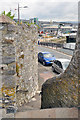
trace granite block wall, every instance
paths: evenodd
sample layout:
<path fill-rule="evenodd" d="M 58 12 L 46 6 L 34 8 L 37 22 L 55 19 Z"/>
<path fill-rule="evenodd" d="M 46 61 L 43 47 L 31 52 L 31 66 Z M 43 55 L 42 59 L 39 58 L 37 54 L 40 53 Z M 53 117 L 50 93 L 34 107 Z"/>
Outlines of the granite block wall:
<path fill-rule="evenodd" d="M 16 51 L 16 64 L 17 80 L 17 86 L 16 93 L 17 91 L 16 98 L 16 102 L 18 106 L 20 106 L 24 103 L 28 102 L 31 98 L 32 97 L 34 96 L 38 89 L 38 65 L 37 50 L 37 28 L 32 26 L 33 27 L 27 28 L 27 27 L 23 25 L 24 26 L 19 26 L 18 30 L 17 28 L 17 34 L 20 36 L 17 38 Z"/>
<path fill-rule="evenodd" d="M 8 108 L 10 107 L 15 108 L 23 105 L 23 104 L 28 102 L 36 93 L 38 89 L 38 68 L 37 51 L 37 28 L 38 27 L 34 26 L 29 27 L 23 24 L 22 25 L 2 24 L 2 28 L 0 30 L 0 79 L 1 77 L 0 84 L 1 82 L 0 91 L 0 95 L 3 97 L 0 97 L 0 104 L 2 100 L 2 107 L 7 109 Z M 1 103 L 0 105 L 1 107 Z"/>

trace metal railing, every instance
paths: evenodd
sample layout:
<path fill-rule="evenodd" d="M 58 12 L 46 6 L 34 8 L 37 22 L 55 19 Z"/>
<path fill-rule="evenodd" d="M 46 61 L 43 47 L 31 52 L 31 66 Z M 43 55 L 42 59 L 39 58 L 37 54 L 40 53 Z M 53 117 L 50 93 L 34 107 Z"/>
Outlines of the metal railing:
<path fill-rule="evenodd" d="M 55 47 L 58 48 L 56 47 L 63 48 L 63 44 L 59 43 L 55 43 L 45 42 L 40 42 L 39 45 L 42 45 L 51 47 Z"/>

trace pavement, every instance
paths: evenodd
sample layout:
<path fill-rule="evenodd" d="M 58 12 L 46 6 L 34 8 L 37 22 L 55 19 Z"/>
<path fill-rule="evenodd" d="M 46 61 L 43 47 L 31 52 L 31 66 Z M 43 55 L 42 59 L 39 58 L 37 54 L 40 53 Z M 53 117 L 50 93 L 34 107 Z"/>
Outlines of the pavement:
<path fill-rule="evenodd" d="M 56 50 L 63 53 L 64 53 L 71 56 L 73 55 L 73 50 L 61 48 Z"/>
<path fill-rule="evenodd" d="M 36 95 L 33 97 L 32 98 L 27 104 L 24 104 L 21 108 L 20 106 L 17 112 L 23 112 L 31 110 L 39 110 L 41 107 L 41 100 L 40 91 L 37 91 Z"/>
<path fill-rule="evenodd" d="M 71 56 L 73 55 L 74 50 L 64 48 L 60 48 L 56 47 L 58 48 L 49 46 L 47 47 L 46 45 L 45 47 L 53 49 L 57 51 L 65 54 Z"/>
<path fill-rule="evenodd" d="M 44 118 L 44 120 L 47 118 L 61 118 L 60 120 L 79 120 L 78 117 L 78 109 L 74 108 L 51 108 L 53 109 L 48 109 L 34 110 L 22 112 L 17 112 L 19 113 L 15 114 L 15 118 L 23 118 L 21 119 L 26 118 L 39 118 L 37 119 L 41 118 Z M 57 120 L 59 119 L 55 119 Z"/>

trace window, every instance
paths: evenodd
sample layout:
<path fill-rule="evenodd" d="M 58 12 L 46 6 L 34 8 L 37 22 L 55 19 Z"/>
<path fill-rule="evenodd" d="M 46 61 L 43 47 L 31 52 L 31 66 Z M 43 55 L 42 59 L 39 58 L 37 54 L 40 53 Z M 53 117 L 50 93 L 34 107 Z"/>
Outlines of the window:
<path fill-rule="evenodd" d="M 57 64 L 57 61 L 55 59 L 54 63 Z"/>
<path fill-rule="evenodd" d="M 39 56 L 42 57 L 44 55 L 41 53 L 39 53 Z"/>
<path fill-rule="evenodd" d="M 62 65 L 60 61 L 54 61 L 56 65 L 57 64 L 61 69 L 62 67 Z"/>
<path fill-rule="evenodd" d="M 62 67 L 62 66 L 61 62 L 58 61 L 58 64 L 61 69 Z"/>
<path fill-rule="evenodd" d="M 45 53 L 44 56 L 46 58 L 52 57 L 52 55 L 48 53 Z"/>

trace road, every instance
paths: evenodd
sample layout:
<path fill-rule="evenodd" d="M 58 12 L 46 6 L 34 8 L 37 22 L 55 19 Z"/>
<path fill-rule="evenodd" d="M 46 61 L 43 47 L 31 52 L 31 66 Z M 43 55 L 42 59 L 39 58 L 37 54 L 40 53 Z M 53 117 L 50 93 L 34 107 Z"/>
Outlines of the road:
<path fill-rule="evenodd" d="M 71 55 L 68 55 L 63 53 L 50 48 L 48 48 L 44 46 L 45 47 L 41 46 L 38 46 L 38 52 L 47 51 L 54 55 L 56 58 L 60 58 L 71 59 Z M 69 53 L 69 50 L 68 51 Z"/>
<path fill-rule="evenodd" d="M 38 63 L 38 67 L 39 81 L 39 89 L 41 89 L 42 84 L 48 79 L 53 77 L 59 74 L 56 74 L 58 73 L 52 72 L 52 70 L 51 66 L 44 66 L 40 63 Z M 47 51 L 54 55 L 56 58 L 63 58 L 71 60 L 72 56 L 70 55 L 65 54 L 61 52 L 54 50 L 53 49 L 41 46 L 38 46 L 38 52 L 46 51 L 47 53 Z"/>

